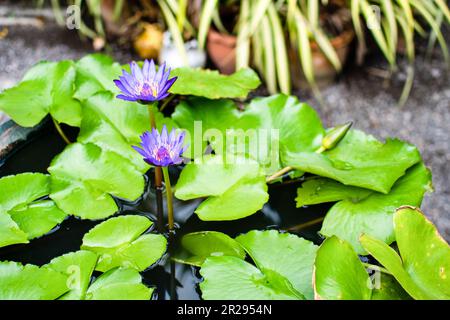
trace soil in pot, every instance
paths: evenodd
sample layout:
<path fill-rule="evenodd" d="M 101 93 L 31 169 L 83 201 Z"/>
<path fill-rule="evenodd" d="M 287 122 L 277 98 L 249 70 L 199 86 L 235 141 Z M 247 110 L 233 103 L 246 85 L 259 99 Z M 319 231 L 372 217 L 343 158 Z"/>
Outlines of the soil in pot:
<path fill-rule="evenodd" d="M 302 181 L 281 185 L 274 185 L 269 188 L 270 199 L 263 209 L 250 217 L 233 221 L 209 222 L 201 221 L 193 212 L 199 203 L 198 200 L 185 202 L 176 200 L 174 204 L 175 218 L 179 225 L 178 230 L 173 241 L 169 246 L 169 252 L 156 265 L 141 273 L 145 284 L 149 286 L 157 286 L 155 299 L 201 299 L 198 284 L 201 280 L 197 268 L 177 263 L 170 262 L 170 252 L 177 247 L 182 236 L 187 233 L 198 231 L 221 231 L 233 237 L 255 229 L 272 229 L 287 230 L 298 235 L 319 244 L 322 240 L 318 233 L 320 223 L 299 229 L 294 228 L 308 221 L 323 217 L 331 205 L 327 204 L 302 208 L 296 208 L 294 199 L 296 194 L 296 190 Z M 45 236 L 33 240 L 28 244 L 19 244 L 0 248 L 0 261 L 14 261 L 39 265 L 47 264 L 54 257 L 73 251 L 79 250 L 82 241 L 83 235 L 101 221 L 82 220 L 74 217 L 69 217 Z M 0 177 L 25 172 L 45 172 L 53 157 L 62 151 L 65 146 L 61 139 L 56 133 L 53 127 L 49 124 L 20 146 L 11 151 L 9 155 L 0 167 Z M 117 200 L 121 211 L 115 215 L 126 214 L 142 214 L 155 221 L 154 194 L 151 185 L 145 194 L 138 201 L 131 203 Z M 181 169 L 173 167 L 171 173 L 174 180 L 178 177 Z M 151 171 L 147 174 L 152 175 Z"/>

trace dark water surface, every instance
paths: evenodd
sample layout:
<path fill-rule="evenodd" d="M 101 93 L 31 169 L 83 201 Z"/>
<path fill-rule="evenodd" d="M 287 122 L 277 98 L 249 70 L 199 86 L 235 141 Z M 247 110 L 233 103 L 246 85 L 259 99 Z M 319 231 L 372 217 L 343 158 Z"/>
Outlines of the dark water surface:
<path fill-rule="evenodd" d="M 261 211 L 249 217 L 233 221 L 211 222 L 200 221 L 194 211 L 201 201 L 179 201 L 175 199 L 174 208 L 176 221 L 179 227 L 175 236 L 169 245 L 169 252 L 158 263 L 142 273 L 144 283 L 150 286 L 156 286 L 156 298 L 161 299 L 200 299 L 198 284 L 201 280 L 197 268 L 177 263 L 170 262 L 170 254 L 177 246 L 182 236 L 188 232 L 211 230 L 223 232 L 233 237 L 251 230 L 257 229 L 261 230 L 266 229 L 290 230 L 301 236 L 318 244 L 322 241 L 318 233 L 320 223 L 295 231 L 291 229 L 306 222 L 320 218 L 327 212 L 329 205 L 312 206 L 308 208 L 295 208 L 296 190 L 302 181 L 285 183 L 284 185 L 272 185 L 269 189 L 270 199 Z M 39 265 L 46 264 L 53 258 L 66 253 L 79 250 L 84 234 L 101 221 L 82 220 L 71 216 L 53 230 L 49 234 L 33 240 L 28 244 L 21 244 L 0 248 L 0 261 L 8 260 Z M 65 145 L 52 126 L 47 125 L 24 143 L 16 147 L 0 167 L 0 177 L 25 172 L 41 172 L 45 173 L 53 157 L 62 151 Z M 155 221 L 155 197 L 152 187 L 148 186 L 146 193 L 134 203 L 130 203 L 117 200 L 120 210 L 117 214 L 139 214 L 144 215 Z M 175 183 L 181 169 L 172 167 L 171 176 Z M 68 133 L 75 141 L 76 130 Z M 153 227 L 149 232 L 156 232 Z M 148 176 L 153 175 L 150 170 Z"/>

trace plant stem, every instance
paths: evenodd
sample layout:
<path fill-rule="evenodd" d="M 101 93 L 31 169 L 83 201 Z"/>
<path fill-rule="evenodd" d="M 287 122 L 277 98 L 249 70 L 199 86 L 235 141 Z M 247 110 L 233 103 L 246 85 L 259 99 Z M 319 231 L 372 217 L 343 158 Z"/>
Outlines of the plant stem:
<path fill-rule="evenodd" d="M 293 170 L 293 168 L 289 166 L 286 167 L 278 171 L 266 179 L 266 181 L 267 183 L 272 181 L 285 174 Z"/>
<path fill-rule="evenodd" d="M 377 265 L 375 265 L 368 263 L 362 262 L 363 266 L 372 270 L 379 271 L 386 274 L 392 275 L 393 274 L 386 269 Z"/>
<path fill-rule="evenodd" d="M 167 106 L 176 96 L 175 94 L 172 94 L 169 98 L 165 99 L 164 103 L 161 106 L 159 110 L 160 110 L 161 113 Z"/>
<path fill-rule="evenodd" d="M 61 137 L 66 143 L 67 144 L 71 144 L 71 142 L 65 134 L 62 129 L 58 122 L 52 117 L 53 122 L 55 127 L 57 131 Z"/>
<path fill-rule="evenodd" d="M 287 229 L 289 231 L 298 231 L 308 227 L 319 223 L 323 221 L 324 219 L 324 217 L 322 217 L 312 220 L 306 222 L 298 225 L 296 225 Z"/>
<path fill-rule="evenodd" d="M 157 212 L 157 226 L 160 233 L 164 233 L 164 220 L 162 190 L 162 172 L 160 167 L 155 167 L 154 176 L 155 191 Z M 151 129 L 156 128 L 156 123 L 155 116 L 153 110 L 153 106 L 157 107 L 157 103 L 152 103 L 147 105 Z"/>
<path fill-rule="evenodd" d="M 294 170 L 294 168 L 290 166 L 288 166 L 278 171 L 266 179 L 266 183 L 269 183 L 276 179 L 293 170 Z M 322 146 L 315 151 L 315 153 L 321 153 L 325 151 L 325 148 Z"/>
<path fill-rule="evenodd" d="M 149 104 L 147 105 L 151 129 L 156 128 L 156 123 L 154 113 L 152 107 L 156 104 Z"/>
<path fill-rule="evenodd" d="M 169 230 L 171 233 L 174 229 L 174 225 L 173 206 L 173 197 L 169 174 L 168 167 L 162 167 L 166 189 L 167 204 L 168 214 L 168 220 Z"/>

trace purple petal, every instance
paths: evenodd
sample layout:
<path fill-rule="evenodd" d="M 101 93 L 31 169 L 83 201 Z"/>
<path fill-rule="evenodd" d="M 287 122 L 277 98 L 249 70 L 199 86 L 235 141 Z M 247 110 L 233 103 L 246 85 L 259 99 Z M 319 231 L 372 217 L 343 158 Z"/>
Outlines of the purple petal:
<path fill-rule="evenodd" d="M 168 131 L 166 125 L 163 125 L 163 127 L 161 133 L 161 141 L 163 144 L 167 144 L 168 142 Z"/>
<path fill-rule="evenodd" d="M 146 80 L 144 81 L 148 81 L 148 76 L 150 72 L 150 63 L 148 59 L 145 59 L 142 71 L 144 79 Z"/>
<path fill-rule="evenodd" d="M 134 97 L 131 97 L 123 95 L 124 94 L 120 94 L 116 96 L 116 98 L 128 101 L 136 101 L 138 100 Z"/>
<path fill-rule="evenodd" d="M 177 129 L 173 128 L 170 133 L 168 139 L 169 144 L 174 145 L 176 142 L 175 137 L 176 139 L 176 130 Z"/>
<path fill-rule="evenodd" d="M 160 83 L 161 83 L 161 80 L 164 74 L 166 66 L 166 65 L 165 61 L 162 65 L 160 65 L 157 73 L 155 77 L 155 82 Z"/>
<path fill-rule="evenodd" d="M 145 150 L 141 149 L 141 148 L 136 146 L 132 146 L 132 148 L 136 151 L 142 156 L 145 158 L 146 156 L 147 158 L 147 152 L 146 154 Z"/>
<path fill-rule="evenodd" d="M 165 85 L 167 81 L 169 76 L 170 76 L 170 72 L 171 70 L 169 67 L 168 70 L 164 73 L 160 83 L 161 85 Z"/>
<path fill-rule="evenodd" d="M 165 83 L 165 84 L 163 88 L 162 87 L 161 92 L 165 92 L 168 91 L 173 84 L 177 79 L 179 77 L 174 77 L 170 79 Z"/>
<path fill-rule="evenodd" d="M 132 95 L 129 91 L 123 84 L 120 80 L 114 80 L 115 85 L 118 87 L 121 92 L 128 96 L 131 96 Z"/>
<path fill-rule="evenodd" d="M 138 95 L 138 100 L 147 101 L 152 102 L 157 100 L 156 97 L 150 96 Z"/>
<path fill-rule="evenodd" d="M 155 129 L 157 128 L 152 128 L 152 135 L 155 140 L 155 145 L 160 145 L 161 143 L 161 138 L 159 132 Z"/>
<path fill-rule="evenodd" d="M 118 78 L 120 79 L 120 81 L 123 85 L 132 95 L 136 95 L 136 86 L 137 86 L 133 78 L 130 76 L 128 77 L 122 76 Z"/>
<path fill-rule="evenodd" d="M 171 94 L 167 93 L 161 94 L 161 93 L 155 98 L 158 100 L 162 100 L 169 96 Z"/>
<path fill-rule="evenodd" d="M 156 73 L 156 67 L 153 59 L 151 59 L 150 64 L 149 74 L 147 75 L 148 79 L 148 80 L 152 80 L 154 77 Z"/>
<path fill-rule="evenodd" d="M 131 62 L 130 66 L 132 74 L 135 79 L 140 82 L 143 82 L 144 80 L 142 72 L 137 63 L 133 61 L 134 62 Z"/>

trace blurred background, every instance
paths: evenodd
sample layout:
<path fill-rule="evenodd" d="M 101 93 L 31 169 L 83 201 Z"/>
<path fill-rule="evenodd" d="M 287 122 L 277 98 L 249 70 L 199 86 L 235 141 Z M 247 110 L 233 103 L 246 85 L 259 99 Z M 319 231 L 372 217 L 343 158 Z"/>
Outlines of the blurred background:
<path fill-rule="evenodd" d="M 216 69 L 223 73 L 231 73 L 240 68 L 249 66 L 257 70 L 264 83 L 255 94 L 264 95 L 280 92 L 295 95 L 316 107 L 327 127 L 353 120 L 355 128 L 363 130 L 381 139 L 396 137 L 416 145 L 420 150 L 426 164 L 432 169 L 435 192 L 427 195 L 422 208 L 449 241 L 450 235 L 450 93 L 448 49 L 450 42 L 450 14 L 447 1 L 441 0 L 230 0 L 34 0 L 0 0 L 0 91 L 19 82 L 28 68 L 42 60 L 78 59 L 91 52 L 103 52 L 111 55 L 121 63 L 148 58 L 165 61 L 173 67 L 186 65 Z M 9 119 L 4 115 L 0 114 L 0 125 Z"/>

